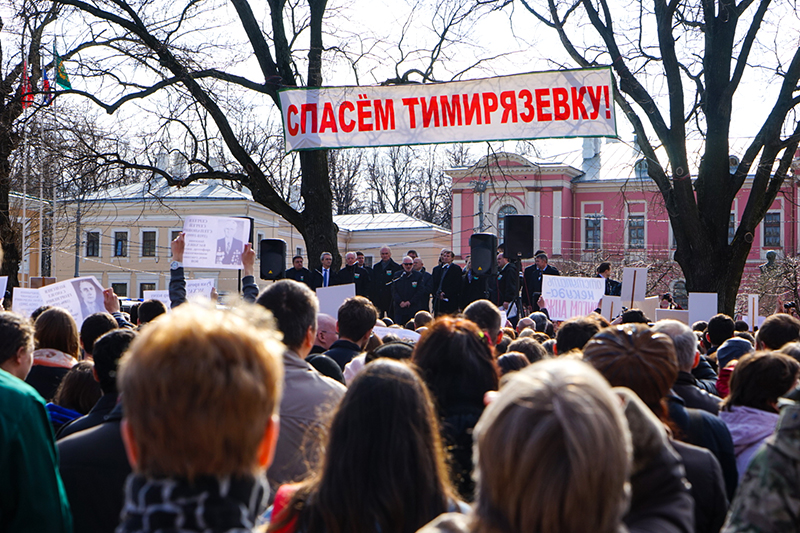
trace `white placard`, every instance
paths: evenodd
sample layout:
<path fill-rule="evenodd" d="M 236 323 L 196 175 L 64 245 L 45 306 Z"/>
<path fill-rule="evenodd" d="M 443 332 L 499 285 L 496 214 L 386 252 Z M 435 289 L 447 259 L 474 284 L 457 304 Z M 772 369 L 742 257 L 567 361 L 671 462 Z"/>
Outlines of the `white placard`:
<path fill-rule="evenodd" d="M 693 324 L 698 321 L 707 321 L 718 312 L 717 293 L 689 293 L 689 323 Z"/>
<path fill-rule="evenodd" d="M 759 295 L 747 295 L 748 299 L 748 310 L 746 319 L 750 327 L 750 331 L 754 331 L 753 325 L 758 323 L 759 301 Z"/>
<path fill-rule="evenodd" d="M 542 296 L 545 300 L 546 307 L 552 321 L 566 320 L 573 317 L 588 315 L 596 309 L 598 303 L 603 297 L 605 289 L 605 278 L 594 278 L 555 276 L 544 275 L 542 285 Z"/>
<path fill-rule="evenodd" d="M 211 292 L 214 287 L 214 279 L 208 278 L 202 278 L 198 279 L 186 280 L 186 287 L 187 299 L 198 296 L 202 296 L 206 298 L 211 298 Z"/>
<path fill-rule="evenodd" d="M 33 312 L 44 304 L 41 292 L 37 289 L 13 287 L 12 310 L 13 312 L 25 317 L 30 317 Z"/>
<path fill-rule="evenodd" d="M 394 328 L 377 326 L 373 328 L 373 332 L 377 337 L 382 339 L 386 335 L 394 335 L 404 340 L 409 340 L 415 343 L 420 338 L 420 334 L 414 331 L 403 328 Z"/>
<path fill-rule="evenodd" d="M 154 300 L 159 301 L 164 304 L 167 309 L 170 310 L 171 306 L 168 290 L 147 290 L 142 293 L 143 301 Z"/>
<path fill-rule="evenodd" d="M 622 301 L 622 305 L 628 308 L 634 308 L 636 302 L 641 302 L 645 300 L 647 277 L 647 268 L 637 268 L 625 267 L 623 270 L 621 295 Z"/>
<path fill-rule="evenodd" d="M 346 147 L 369 147 L 394 145 L 587 136 L 617 136 L 611 70 L 607 67 L 588 69 L 547 71 L 456 82 L 413 85 L 369 86 L 288 89 L 280 90 L 280 95 L 286 150 L 295 150 Z"/>
<path fill-rule="evenodd" d="M 94 276 L 75 278 L 36 289 L 40 292 L 44 304 L 64 308 L 69 312 L 80 326 L 85 318 L 96 312 L 106 312 L 104 303 L 103 288 Z"/>
<path fill-rule="evenodd" d="M 186 243 L 182 265 L 186 268 L 237 269 L 242 269 L 241 255 L 245 245 L 249 242 L 250 228 L 250 220 L 245 218 L 204 216 L 189 216 L 185 220 L 183 229 Z"/>
<path fill-rule="evenodd" d="M 655 315 L 656 311 L 659 307 L 660 301 L 660 296 L 645 297 L 643 301 L 635 301 L 633 307 L 642 310 L 646 317 L 651 320 L 655 320 Z"/>
<path fill-rule="evenodd" d="M 499 309 L 501 316 L 501 328 L 506 326 L 508 319 L 506 311 L 503 309 Z"/>
<path fill-rule="evenodd" d="M 676 320 L 690 326 L 689 317 L 689 311 L 685 310 L 669 309 L 663 309 L 659 308 L 655 310 L 655 319 L 656 321 L 668 319 Z"/>
<path fill-rule="evenodd" d="M 610 321 L 612 321 L 622 312 L 622 299 L 618 296 L 614 296 L 604 295 L 601 304 L 601 314 Z"/>
<path fill-rule="evenodd" d="M 2 302 L 5 296 L 5 295 L 7 288 L 8 276 L 0 276 L 0 302 Z"/>
<path fill-rule="evenodd" d="M 327 314 L 335 318 L 338 316 L 338 309 L 346 299 L 355 296 L 355 283 L 325 287 L 320 287 L 316 289 L 316 293 L 319 303 L 319 312 Z"/>

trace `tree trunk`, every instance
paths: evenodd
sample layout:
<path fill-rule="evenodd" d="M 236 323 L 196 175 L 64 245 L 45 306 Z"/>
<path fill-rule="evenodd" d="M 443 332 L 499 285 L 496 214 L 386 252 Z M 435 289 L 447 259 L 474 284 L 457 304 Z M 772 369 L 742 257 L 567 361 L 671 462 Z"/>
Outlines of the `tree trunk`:
<path fill-rule="evenodd" d="M 300 159 L 303 178 L 301 186 L 301 193 L 305 203 L 302 214 L 303 228 L 298 228 L 303 236 L 307 247 L 309 268 L 313 270 L 321 266 L 320 257 L 323 252 L 330 252 L 333 256 L 334 261 L 332 267 L 334 271 L 341 266 L 341 257 L 338 251 L 338 229 L 333 221 L 332 199 L 332 193 L 329 180 L 327 151 L 323 150 L 300 152 Z"/>

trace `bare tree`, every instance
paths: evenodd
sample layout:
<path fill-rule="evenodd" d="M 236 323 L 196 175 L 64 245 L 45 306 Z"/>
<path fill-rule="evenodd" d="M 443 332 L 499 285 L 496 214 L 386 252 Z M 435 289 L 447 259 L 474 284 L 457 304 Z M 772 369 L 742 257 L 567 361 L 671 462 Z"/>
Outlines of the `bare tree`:
<path fill-rule="evenodd" d="M 330 180 L 333 197 L 333 205 L 336 215 L 357 214 L 363 212 L 366 207 L 361 195 L 363 166 L 365 154 L 363 149 L 351 149 L 349 150 L 332 150 L 328 152 L 330 175 Z"/>
<path fill-rule="evenodd" d="M 718 293 L 720 312 L 732 313 L 755 231 L 783 185 L 800 139 L 800 123 L 796 113 L 800 100 L 800 49 L 794 41 L 773 45 L 782 38 L 781 21 L 797 25 L 797 13 L 791 3 L 777 7 L 769 0 L 717 2 L 639 1 L 631 4 L 584 0 L 532 2 L 521 0 L 526 9 L 558 35 L 560 42 L 574 63 L 582 67 L 610 65 L 615 73 L 615 101 L 632 124 L 647 164 L 648 173 L 663 197 L 677 242 L 676 261 L 681 265 L 689 291 Z M 771 110 L 764 116 L 746 115 L 757 130 L 735 169 L 730 168 L 729 138 L 734 111 L 734 98 L 746 76 L 752 77 L 771 71 L 775 76 L 769 81 L 779 88 Z M 750 190 L 734 239 L 728 243 L 728 227 L 732 203 L 747 180 Z M 697 176 L 690 176 L 690 161 L 695 154 L 688 153 L 686 139 L 698 132 L 705 141 Z M 660 143 L 666 150 L 667 160 L 659 160 L 655 150 Z M 771 55 L 760 53 L 762 45 L 772 49 Z M 654 132 L 655 139 L 648 138 L 648 131 Z M 645 32 L 652 27 L 656 35 Z"/>

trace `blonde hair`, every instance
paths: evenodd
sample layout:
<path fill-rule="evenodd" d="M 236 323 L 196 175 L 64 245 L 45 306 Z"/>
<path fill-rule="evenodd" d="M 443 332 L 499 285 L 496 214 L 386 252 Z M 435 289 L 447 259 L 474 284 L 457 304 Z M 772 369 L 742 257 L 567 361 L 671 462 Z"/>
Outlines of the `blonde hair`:
<path fill-rule="evenodd" d="M 515 373 L 493 403 L 488 406 L 475 429 L 476 475 L 478 486 L 473 528 L 474 532 L 523 531 L 581 533 L 588 531 L 607 533 L 616 531 L 627 505 L 627 482 L 631 461 L 631 438 L 621 405 L 608 384 L 596 370 L 577 360 L 558 359 L 539 362 Z"/>
<path fill-rule="evenodd" d="M 277 339 L 270 315 L 263 308 L 251 305 L 227 311 L 220 311 L 195 304 L 184 304 L 171 313 L 152 323 L 132 344 L 120 364 L 118 384 L 124 399 L 124 412 L 139 453 L 137 471 L 146 475 L 194 478 L 199 475 L 249 474 L 258 471 L 258 450 L 270 418 L 279 406 L 283 374 L 282 355 L 285 348 Z"/>

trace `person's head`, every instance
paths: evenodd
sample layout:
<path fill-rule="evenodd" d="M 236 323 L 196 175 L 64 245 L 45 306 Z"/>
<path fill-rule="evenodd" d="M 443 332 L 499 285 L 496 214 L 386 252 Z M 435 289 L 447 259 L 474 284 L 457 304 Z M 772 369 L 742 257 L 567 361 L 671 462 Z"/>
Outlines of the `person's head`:
<path fill-rule="evenodd" d="M 36 349 L 54 349 L 77 358 L 79 354 L 79 336 L 77 324 L 71 315 L 64 308 L 52 307 L 40 315 L 34 324 Z"/>
<path fill-rule="evenodd" d="M 786 313 L 777 313 L 766 318 L 756 334 L 757 349 L 778 350 L 786 343 L 800 340 L 800 320 Z"/>
<path fill-rule="evenodd" d="M 31 314 L 30 319 L 31 323 L 35 323 L 36 319 L 45 311 L 53 307 L 49 305 L 42 305 L 34 310 Z"/>
<path fill-rule="evenodd" d="M 620 386 L 629 388 L 634 391 L 651 410 L 662 419 L 666 416 L 662 401 L 677 379 L 678 365 L 672 340 L 665 334 L 653 331 L 645 325 L 627 324 L 607 328 L 596 335 L 583 347 L 583 359 L 601 373 L 612 386 Z"/>
<path fill-rule="evenodd" d="M 367 353 L 365 359 L 365 363 L 369 363 L 374 360 L 381 358 L 386 358 L 396 360 L 411 360 L 413 353 L 413 346 L 407 342 L 398 341 L 380 345 L 373 350 Z"/>
<path fill-rule="evenodd" d="M 2 311 L 0 315 L 0 360 L 0 369 L 1 369 L 23 380 L 27 377 L 33 362 L 32 355 L 34 347 L 34 330 L 29 321 L 15 313 Z"/>
<path fill-rule="evenodd" d="M 650 322 L 649 318 L 646 316 L 642 310 L 637 308 L 633 308 L 626 311 L 622 314 L 621 318 L 623 324 L 633 323 L 646 324 Z"/>
<path fill-rule="evenodd" d="M 540 332 L 544 332 L 547 326 L 548 320 L 547 315 L 540 311 L 537 311 L 528 316 L 534 321 L 534 327 L 535 331 Z"/>
<path fill-rule="evenodd" d="M 283 343 L 302 358 L 308 354 L 316 336 L 316 325 L 318 306 L 316 295 L 305 285 L 292 280 L 279 280 L 266 288 L 257 298 L 256 303 L 271 311 L 283 336 Z"/>
<path fill-rule="evenodd" d="M 532 364 L 526 355 L 518 351 L 509 350 L 509 351 L 499 356 L 497 362 L 501 377 L 505 376 L 510 373 L 520 370 Z"/>
<path fill-rule="evenodd" d="M 679 370 L 685 372 L 689 372 L 699 363 L 699 355 L 697 338 L 694 332 L 686 325 L 676 320 L 659 320 L 651 329 L 655 332 L 662 333 L 670 337 L 673 342 L 676 354 Z"/>
<path fill-rule="evenodd" d="M 739 359 L 745 355 L 755 351 L 754 346 L 747 340 L 734 336 L 723 342 L 715 352 L 717 362 L 720 369 L 725 368 L 731 361 Z"/>
<path fill-rule="evenodd" d="M 329 252 L 323 252 L 320 257 L 321 264 L 324 269 L 330 269 L 333 259 L 332 254 Z"/>
<path fill-rule="evenodd" d="M 159 300 L 151 299 L 152 300 L 147 300 L 141 303 L 138 310 L 138 325 L 146 324 L 152 321 L 158 317 L 167 313 L 167 309 L 164 303 Z"/>
<path fill-rule="evenodd" d="M 444 264 L 451 264 L 454 258 L 454 254 L 452 250 L 446 249 L 442 249 L 440 255 L 440 261 Z"/>
<path fill-rule="evenodd" d="M 81 298 L 86 305 L 91 308 L 95 305 L 98 297 L 97 290 L 95 286 L 91 281 L 87 280 L 81 280 L 79 283 L 79 290 Z"/>
<path fill-rule="evenodd" d="M 746 321 L 742 320 L 736 320 L 734 324 L 735 333 L 736 332 L 748 332 L 750 328 L 749 329 L 749 325 Z"/>
<path fill-rule="evenodd" d="M 385 246 L 380 249 L 381 262 L 385 262 L 390 260 L 392 256 L 391 249 L 387 246 Z"/>
<path fill-rule="evenodd" d="M 754 337 L 747 331 L 737 331 L 734 333 L 734 337 L 744 339 L 751 343 L 751 346 L 755 347 L 756 342 Z"/>
<path fill-rule="evenodd" d="M 421 327 L 426 326 L 434 320 L 432 315 L 427 311 L 421 310 L 416 313 L 414 317 L 414 322 L 415 330 Z"/>
<path fill-rule="evenodd" d="M 483 414 L 474 431 L 477 489 L 473 531 L 484 533 L 498 530 L 496 524 L 505 524 L 503 531 L 540 531 L 616 533 L 628 502 L 626 485 L 631 467 L 631 438 L 620 400 L 597 372 L 580 361 L 562 359 L 540 362 L 513 374 Z"/>
<path fill-rule="evenodd" d="M 447 409 L 455 398 L 468 401 L 475 405 L 482 406 L 485 392 L 498 389 L 499 375 L 489 342 L 484 333 L 471 320 L 446 317 L 438 319 L 432 323 L 416 344 L 413 359 L 441 409 Z"/>
<path fill-rule="evenodd" d="M 497 256 L 497 261 L 498 267 L 502 269 L 509 262 L 507 258 L 505 257 L 503 253 L 499 253 Z"/>
<path fill-rule="evenodd" d="M 322 313 L 317 314 L 317 324 L 315 344 L 327 350 L 332 344 L 338 340 L 339 336 L 336 326 L 336 319 L 328 314 Z"/>
<path fill-rule="evenodd" d="M 668 309 L 672 308 L 674 302 L 671 294 L 668 292 L 662 295 L 660 300 L 659 307 L 663 309 Z"/>
<path fill-rule="evenodd" d="M 724 341 L 733 336 L 735 329 L 735 325 L 733 319 L 729 316 L 721 313 L 713 316 L 708 322 L 707 333 L 707 337 L 712 346 L 720 346 Z"/>
<path fill-rule="evenodd" d="M 292 261 L 293 267 L 297 270 L 301 270 L 304 266 L 304 261 L 302 256 L 298 255 L 293 257 Z"/>
<path fill-rule="evenodd" d="M 357 251 L 356 254 L 357 261 L 359 265 L 359 266 L 363 267 L 365 263 L 365 257 L 363 253 L 364 252 Z"/>
<path fill-rule="evenodd" d="M 298 522 L 298 531 L 312 531 L 320 529 L 344 531 L 415 531 L 446 510 L 456 497 L 449 482 L 438 422 L 430 395 L 422 380 L 406 363 L 384 359 L 379 359 L 365 366 L 353 380 L 335 412 L 328 434 L 325 457 L 317 475 L 300 486 L 289 508 L 299 501 L 306 502 Z M 278 524 L 286 516 L 275 517 Z"/>
<path fill-rule="evenodd" d="M 82 361 L 71 368 L 63 377 L 54 395 L 53 403 L 57 405 L 77 412 L 83 415 L 87 414 L 97 402 L 102 395 L 99 383 L 95 379 L 93 373 L 93 365 L 87 361 Z"/>
<path fill-rule="evenodd" d="M 417 257 L 413 259 L 413 264 L 412 269 L 415 271 L 421 271 L 424 267 L 424 263 L 422 259 L 418 257 Z"/>
<path fill-rule="evenodd" d="M 416 250 L 412 249 L 410 251 L 409 249 L 406 255 L 412 258 L 412 259 L 416 259 L 418 256 L 418 254 Z"/>
<path fill-rule="evenodd" d="M 517 334 L 526 328 L 535 328 L 535 321 L 528 317 L 522 317 L 518 322 L 516 328 Z"/>
<path fill-rule="evenodd" d="M 357 260 L 355 252 L 347 252 L 345 255 L 345 261 L 347 266 L 353 266 L 356 264 Z"/>
<path fill-rule="evenodd" d="M 404 273 L 408 273 L 412 272 L 413 264 L 413 259 L 409 256 L 405 256 L 402 260 L 402 266 Z"/>
<path fill-rule="evenodd" d="M 701 333 L 705 332 L 708 326 L 708 325 L 707 321 L 697 321 L 692 324 L 692 330 L 696 332 L 701 332 Z"/>
<path fill-rule="evenodd" d="M 129 347 L 136 335 L 135 331 L 125 328 L 120 328 L 108 332 L 95 341 L 94 364 L 95 376 L 100 385 L 103 394 L 112 394 L 117 392 L 116 378 L 120 359 L 124 353 Z"/>
<path fill-rule="evenodd" d="M 778 412 L 777 404 L 778 398 L 790 391 L 796 385 L 800 371 L 800 363 L 793 358 L 785 354 L 777 352 L 757 352 L 740 358 L 731 376 L 729 385 L 730 392 L 723 405 L 723 410 L 730 410 L 734 406 L 744 406 L 770 412 Z"/>
<path fill-rule="evenodd" d="M 597 266 L 596 270 L 597 274 L 602 276 L 605 278 L 609 278 L 611 274 L 611 264 L 608 262 L 602 262 Z"/>
<path fill-rule="evenodd" d="M 337 362 L 330 357 L 323 354 L 312 354 L 305 360 L 321 374 L 334 380 L 337 381 L 343 385 L 346 385 L 346 383 L 342 370 Z"/>
<path fill-rule="evenodd" d="M 338 310 L 337 327 L 339 337 L 354 342 L 363 348 L 370 335 L 378 317 L 378 313 L 374 305 L 368 299 L 361 296 L 355 296 L 345 300 Z"/>
<path fill-rule="evenodd" d="M 573 317 L 561 324 L 556 335 L 556 351 L 558 355 L 563 355 L 573 350 L 581 350 L 584 346 L 601 328 L 599 321 L 592 315 Z"/>
<path fill-rule="evenodd" d="M 495 344 L 501 340 L 502 336 L 502 316 L 496 306 L 487 300 L 481 299 L 473 302 L 466 307 L 463 313 L 465 317 L 473 322 L 483 331 L 487 333 L 492 344 Z"/>
<path fill-rule="evenodd" d="M 99 312 L 91 315 L 85 318 L 80 328 L 80 342 L 86 354 L 91 356 L 93 353 L 93 347 L 96 340 L 105 333 L 118 327 L 116 320 L 109 314 L 105 312 Z"/>
<path fill-rule="evenodd" d="M 136 472 L 151 477 L 172 477 L 193 479 L 202 475 L 221 477 L 232 475 L 250 475 L 270 465 L 277 436 L 277 411 L 280 399 L 283 373 L 282 357 L 283 347 L 278 341 L 268 315 L 256 307 L 227 311 L 203 308 L 190 303 L 182 305 L 170 314 L 152 324 L 134 341 L 120 363 L 118 385 L 124 400 L 123 438 L 130 462 Z"/>
<path fill-rule="evenodd" d="M 521 337 L 511 342 L 508 347 L 508 352 L 518 352 L 523 354 L 531 364 L 548 357 L 547 353 L 540 343 L 530 337 Z"/>
<path fill-rule="evenodd" d="M 543 270 L 547 267 L 548 261 L 548 256 L 544 253 L 540 253 L 535 255 L 534 262 L 536 266 L 539 270 Z"/>

